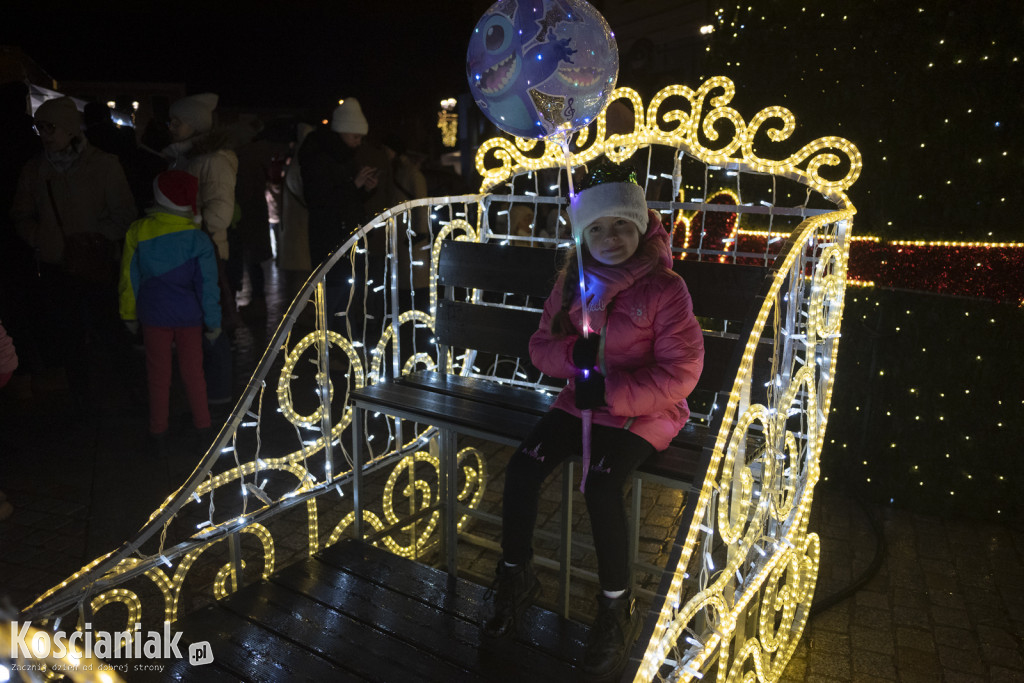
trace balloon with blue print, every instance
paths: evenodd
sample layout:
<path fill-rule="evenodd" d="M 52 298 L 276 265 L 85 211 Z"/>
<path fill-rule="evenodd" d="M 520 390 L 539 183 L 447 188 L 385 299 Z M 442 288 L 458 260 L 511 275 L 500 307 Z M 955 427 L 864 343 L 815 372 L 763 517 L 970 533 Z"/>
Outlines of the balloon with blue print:
<path fill-rule="evenodd" d="M 618 52 L 614 37 L 604 17 L 585 0 L 498 0 L 480 19 L 471 36 L 467 52 L 467 75 L 471 91 L 477 104 L 488 118 L 503 131 L 518 137 L 541 139 L 570 134 L 585 127 L 597 117 L 607 104 L 616 84 L 618 72 Z"/>

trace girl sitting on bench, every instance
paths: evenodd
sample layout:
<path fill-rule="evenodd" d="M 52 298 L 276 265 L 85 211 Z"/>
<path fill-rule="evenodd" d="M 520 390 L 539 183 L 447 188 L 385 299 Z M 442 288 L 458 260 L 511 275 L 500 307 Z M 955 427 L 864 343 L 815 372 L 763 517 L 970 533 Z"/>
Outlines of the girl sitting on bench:
<path fill-rule="evenodd" d="M 584 462 L 583 488 L 593 533 L 601 592 L 597 595 L 598 611 L 581 664 L 582 673 L 595 680 L 610 680 L 622 670 L 641 625 L 629 587 L 630 570 L 624 488 L 634 469 L 653 453 L 667 447 L 689 418 L 686 399 L 696 383 L 703 366 L 703 339 L 684 280 L 672 271 L 670 240 L 657 212 L 649 211 L 634 171 L 607 163 L 589 172 L 568 209 L 575 237 L 582 236 L 587 315 L 582 312 L 576 250 L 570 249 L 530 342 L 531 361 L 542 373 L 570 380 L 551 408 L 512 456 L 506 472 L 503 503 L 502 557 L 496 569 L 494 611 L 483 627 L 487 636 L 507 635 L 540 589 L 531 563 L 533 534 L 542 482 L 567 458 L 582 455 L 582 410 L 592 411 L 590 467 Z M 583 332 L 585 318 L 590 332 Z"/>

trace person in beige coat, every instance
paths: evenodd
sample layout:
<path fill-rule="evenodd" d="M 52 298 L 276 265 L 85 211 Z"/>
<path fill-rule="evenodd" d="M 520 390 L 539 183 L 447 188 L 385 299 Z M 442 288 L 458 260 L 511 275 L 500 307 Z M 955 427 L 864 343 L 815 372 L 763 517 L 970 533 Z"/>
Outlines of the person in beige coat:
<path fill-rule="evenodd" d="M 22 169 L 12 208 L 12 216 L 19 236 L 36 251 L 37 261 L 57 267 L 65 263 L 65 246 L 71 235 L 93 233 L 110 241 L 109 261 L 115 273 L 118 253 L 114 243 L 124 237 L 128 226 L 138 215 L 129 185 L 117 157 L 90 145 L 81 130 L 81 115 L 70 96 L 44 101 L 35 113 L 35 124 L 45 151 L 29 161 Z"/>
<path fill-rule="evenodd" d="M 199 179 L 199 207 L 203 227 L 213 240 L 220 260 L 227 260 L 229 255 L 228 237 L 227 232 L 232 222 L 235 206 L 235 189 L 238 166 L 237 154 L 229 147 L 229 137 L 226 131 L 213 129 L 213 113 L 219 97 L 212 93 L 203 93 L 179 99 L 170 106 L 169 129 L 174 141 L 162 152 L 169 161 L 171 169 L 186 171 Z"/>
<path fill-rule="evenodd" d="M 223 329 L 230 333 L 242 323 L 226 273 L 226 262 L 229 256 L 228 232 L 235 218 L 235 189 L 239 158 L 230 147 L 230 136 L 227 131 L 213 127 L 213 114 L 219 99 L 215 93 L 201 93 L 179 99 L 170 105 L 169 128 L 173 141 L 162 153 L 169 160 L 171 169 L 185 171 L 199 179 L 198 206 L 202 227 L 212 240 L 217 253 Z M 209 344 L 211 348 L 205 349 L 205 364 L 208 399 L 212 406 L 227 406 L 232 400 L 230 343 L 222 336 Z"/>
<path fill-rule="evenodd" d="M 72 398 L 72 417 L 86 418 L 98 409 L 95 390 L 113 374 L 125 381 L 125 395 L 131 395 L 130 346 L 117 317 L 116 273 L 121 241 L 138 210 L 118 158 L 91 146 L 83 135 L 81 115 L 71 97 L 59 97 L 40 104 L 33 119 L 44 150 L 22 167 L 10 214 L 18 235 L 35 255 L 36 278 L 30 287 L 31 321 L 21 333 L 25 348 L 33 350 L 26 365 L 30 372 L 44 374 L 52 368 L 63 368 Z"/>

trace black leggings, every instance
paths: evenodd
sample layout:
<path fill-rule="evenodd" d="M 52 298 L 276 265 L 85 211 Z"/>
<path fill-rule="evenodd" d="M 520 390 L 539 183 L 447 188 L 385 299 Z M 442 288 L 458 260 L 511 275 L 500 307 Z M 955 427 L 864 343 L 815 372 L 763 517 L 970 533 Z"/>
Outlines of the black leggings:
<path fill-rule="evenodd" d="M 623 500 L 625 484 L 636 467 L 655 450 L 645 439 L 623 429 L 613 428 L 594 424 L 592 430 L 591 466 L 586 481 L 585 497 L 597 556 L 599 581 L 603 590 L 614 591 L 627 589 L 629 578 L 628 522 Z M 542 483 L 566 458 L 581 455 L 581 419 L 559 410 L 553 410 L 544 416 L 510 459 L 506 473 L 503 502 L 503 560 L 513 564 L 526 563 L 532 556 L 532 539 L 538 511 L 539 494 Z"/>

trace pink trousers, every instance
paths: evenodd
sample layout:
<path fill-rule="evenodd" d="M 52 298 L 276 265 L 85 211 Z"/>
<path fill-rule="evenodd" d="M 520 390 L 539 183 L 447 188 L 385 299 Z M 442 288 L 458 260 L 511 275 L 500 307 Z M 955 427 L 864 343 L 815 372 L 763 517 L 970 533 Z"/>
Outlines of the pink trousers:
<path fill-rule="evenodd" d="M 169 407 L 172 376 L 172 344 L 176 347 L 180 374 L 191 410 L 193 425 L 200 430 L 211 426 L 203 367 L 202 330 L 201 326 L 169 328 L 165 327 L 143 326 L 143 337 L 146 356 L 150 419 L 149 430 L 151 434 L 161 434 L 169 429 Z"/>

